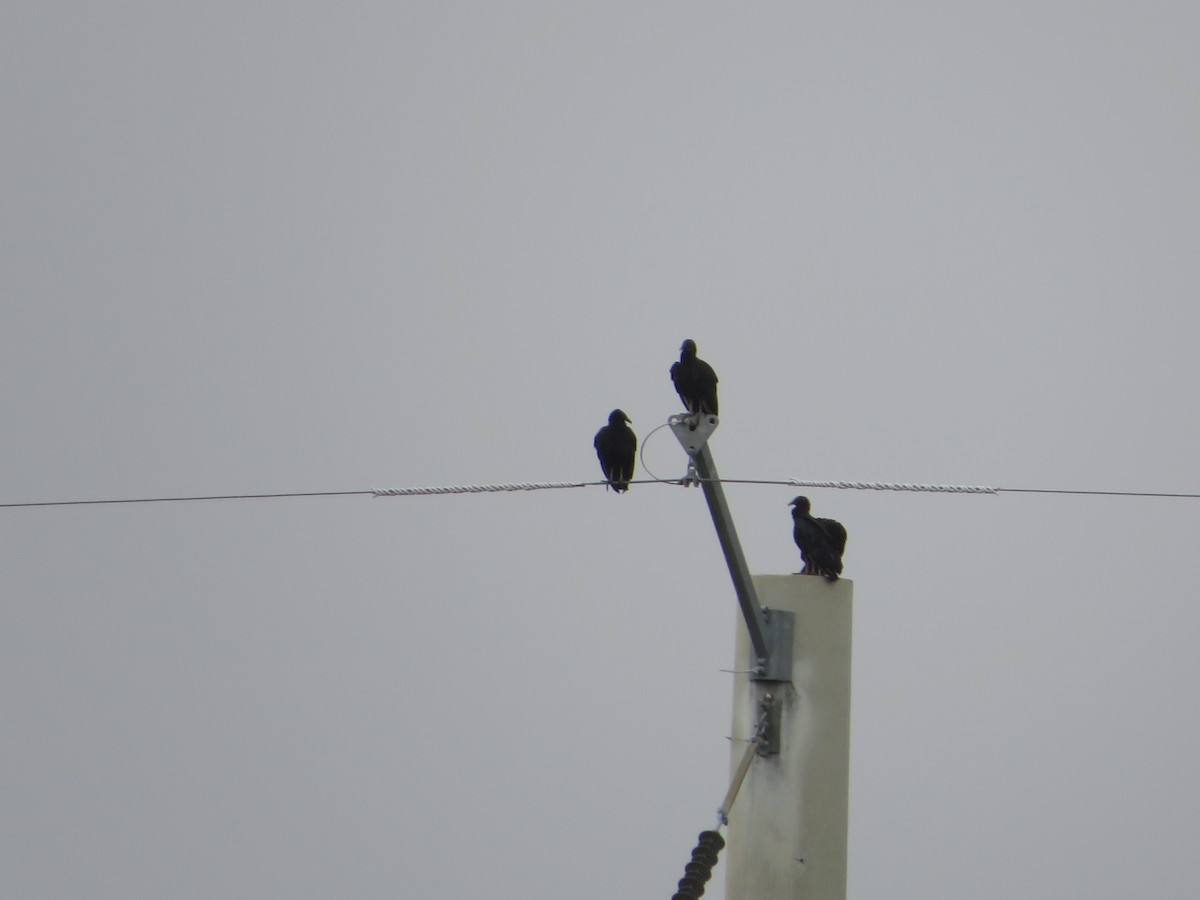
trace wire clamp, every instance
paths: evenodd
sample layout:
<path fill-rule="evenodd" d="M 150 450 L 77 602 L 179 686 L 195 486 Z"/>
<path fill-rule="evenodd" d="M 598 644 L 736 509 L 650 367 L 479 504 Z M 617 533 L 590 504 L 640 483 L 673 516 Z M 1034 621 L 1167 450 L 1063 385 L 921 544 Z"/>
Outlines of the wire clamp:
<path fill-rule="evenodd" d="M 693 458 L 689 456 L 688 461 L 688 467 L 684 476 L 679 480 L 679 484 L 684 487 L 698 487 L 701 483 Z"/>

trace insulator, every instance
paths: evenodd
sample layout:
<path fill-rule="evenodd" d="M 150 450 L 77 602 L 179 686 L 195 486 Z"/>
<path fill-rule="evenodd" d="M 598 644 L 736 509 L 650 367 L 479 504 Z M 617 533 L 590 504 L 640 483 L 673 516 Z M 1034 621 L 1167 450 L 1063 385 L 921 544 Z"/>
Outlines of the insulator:
<path fill-rule="evenodd" d="M 712 870 L 718 859 L 719 852 L 725 845 L 725 841 L 717 831 L 705 831 L 700 833 L 697 846 L 692 852 L 692 857 L 685 867 L 685 875 L 678 883 L 678 889 L 671 900 L 698 900 L 704 893 L 706 884 L 711 877 Z"/>
<path fill-rule="evenodd" d="M 693 851 L 693 855 L 702 849 L 712 853 L 715 855 L 725 846 L 725 842 L 721 835 L 716 831 L 708 830 L 700 833 L 696 850 Z"/>
<path fill-rule="evenodd" d="M 712 863 L 693 861 L 688 863 L 685 867 L 685 874 L 690 876 L 703 878 L 706 880 L 710 876 L 712 867 L 715 863 L 715 858 Z"/>

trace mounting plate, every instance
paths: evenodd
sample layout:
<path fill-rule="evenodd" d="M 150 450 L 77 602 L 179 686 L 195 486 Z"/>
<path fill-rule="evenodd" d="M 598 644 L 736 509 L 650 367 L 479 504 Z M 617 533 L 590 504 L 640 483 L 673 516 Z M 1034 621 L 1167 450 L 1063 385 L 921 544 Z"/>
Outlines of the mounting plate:
<path fill-rule="evenodd" d="M 761 756 L 778 755 L 781 751 L 781 731 L 782 705 L 778 698 L 771 692 L 766 692 L 759 705 L 762 715 L 760 727 L 757 737 L 757 753 Z"/>
<path fill-rule="evenodd" d="M 752 681 L 792 682 L 793 646 L 795 622 L 795 613 L 787 610 L 779 610 L 763 607 L 761 621 L 763 636 L 768 648 L 768 656 L 762 671 L 749 675 Z"/>
<path fill-rule="evenodd" d="M 693 456 L 703 448 L 712 434 L 719 425 L 719 419 L 716 415 L 700 414 L 678 414 L 669 417 L 668 423 L 677 438 L 689 456 Z"/>

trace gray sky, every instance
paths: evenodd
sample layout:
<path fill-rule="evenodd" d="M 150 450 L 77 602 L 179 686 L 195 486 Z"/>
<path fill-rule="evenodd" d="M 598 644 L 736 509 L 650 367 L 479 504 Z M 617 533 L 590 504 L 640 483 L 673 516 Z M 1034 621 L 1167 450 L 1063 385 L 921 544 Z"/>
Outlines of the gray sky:
<path fill-rule="evenodd" d="M 722 424 L 711 448 L 725 477 L 879 480 L 1107 490 L 1200 491 L 1196 340 L 1200 278 L 1200 15 L 1192 4 L 442 3 L 323 5 L 9 3 L 1 30 L 0 409 L 7 427 L 0 468 L 3 502 L 596 478 L 591 435 L 619 405 L 643 437 L 679 407 L 666 373 L 686 336 L 721 375 Z M 619 498 L 600 490 L 402 499 L 343 498 L 0 510 L 4 567 L 0 654 L 0 894 L 7 898 L 667 897 L 726 789 L 735 601 L 700 491 L 646 484 Z M 939 496 L 810 490 L 816 512 L 845 522 L 856 595 L 849 896 L 951 898 L 1186 896 L 1200 877 L 1193 846 L 1200 797 L 1195 543 L 1200 501 L 1027 495 Z M 797 570 L 785 487 L 728 488 L 750 568 L 763 574 Z M 682 475 L 683 452 L 661 431 L 646 452 L 657 475 Z"/>

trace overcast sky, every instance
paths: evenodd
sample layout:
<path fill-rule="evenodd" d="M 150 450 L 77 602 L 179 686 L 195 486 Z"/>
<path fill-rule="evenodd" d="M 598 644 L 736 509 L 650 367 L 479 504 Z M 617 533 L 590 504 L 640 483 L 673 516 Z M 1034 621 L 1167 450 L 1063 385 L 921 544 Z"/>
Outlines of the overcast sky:
<path fill-rule="evenodd" d="M 598 477 L 591 436 L 619 405 L 643 438 L 680 408 L 666 372 L 687 336 L 720 374 L 722 423 L 710 447 L 725 477 L 929 482 L 1019 488 L 1200 492 L 1196 341 L 1200 279 L 1200 12 L 1193 3 L 1028 3 L 405 2 L 385 4 L 35 3 L 9 2 L 0 27 L 0 416 L 0 502 L 335 490 Z M 652 483 L 618 496 L 598 488 L 514 494 L 375 499 L 368 496 L 0 510 L 0 895 L 11 899 L 668 897 L 727 788 L 735 598 L 700 491 Z M 1196 722 L 1200 500 L 1033 495 L 956 496 L 809 490 L 815 512 L 845 522 L 855 609 L 849 896 L 854 900 L 1181 897 L 1195 892 L 1200 729 Z M 786 487 L 730 486 L 726 491 L 754 573 L 797 571 Z M 665 429 L 650 439 L 645 461 L 663 478 L 683 475 L 685 456 Z"/>

